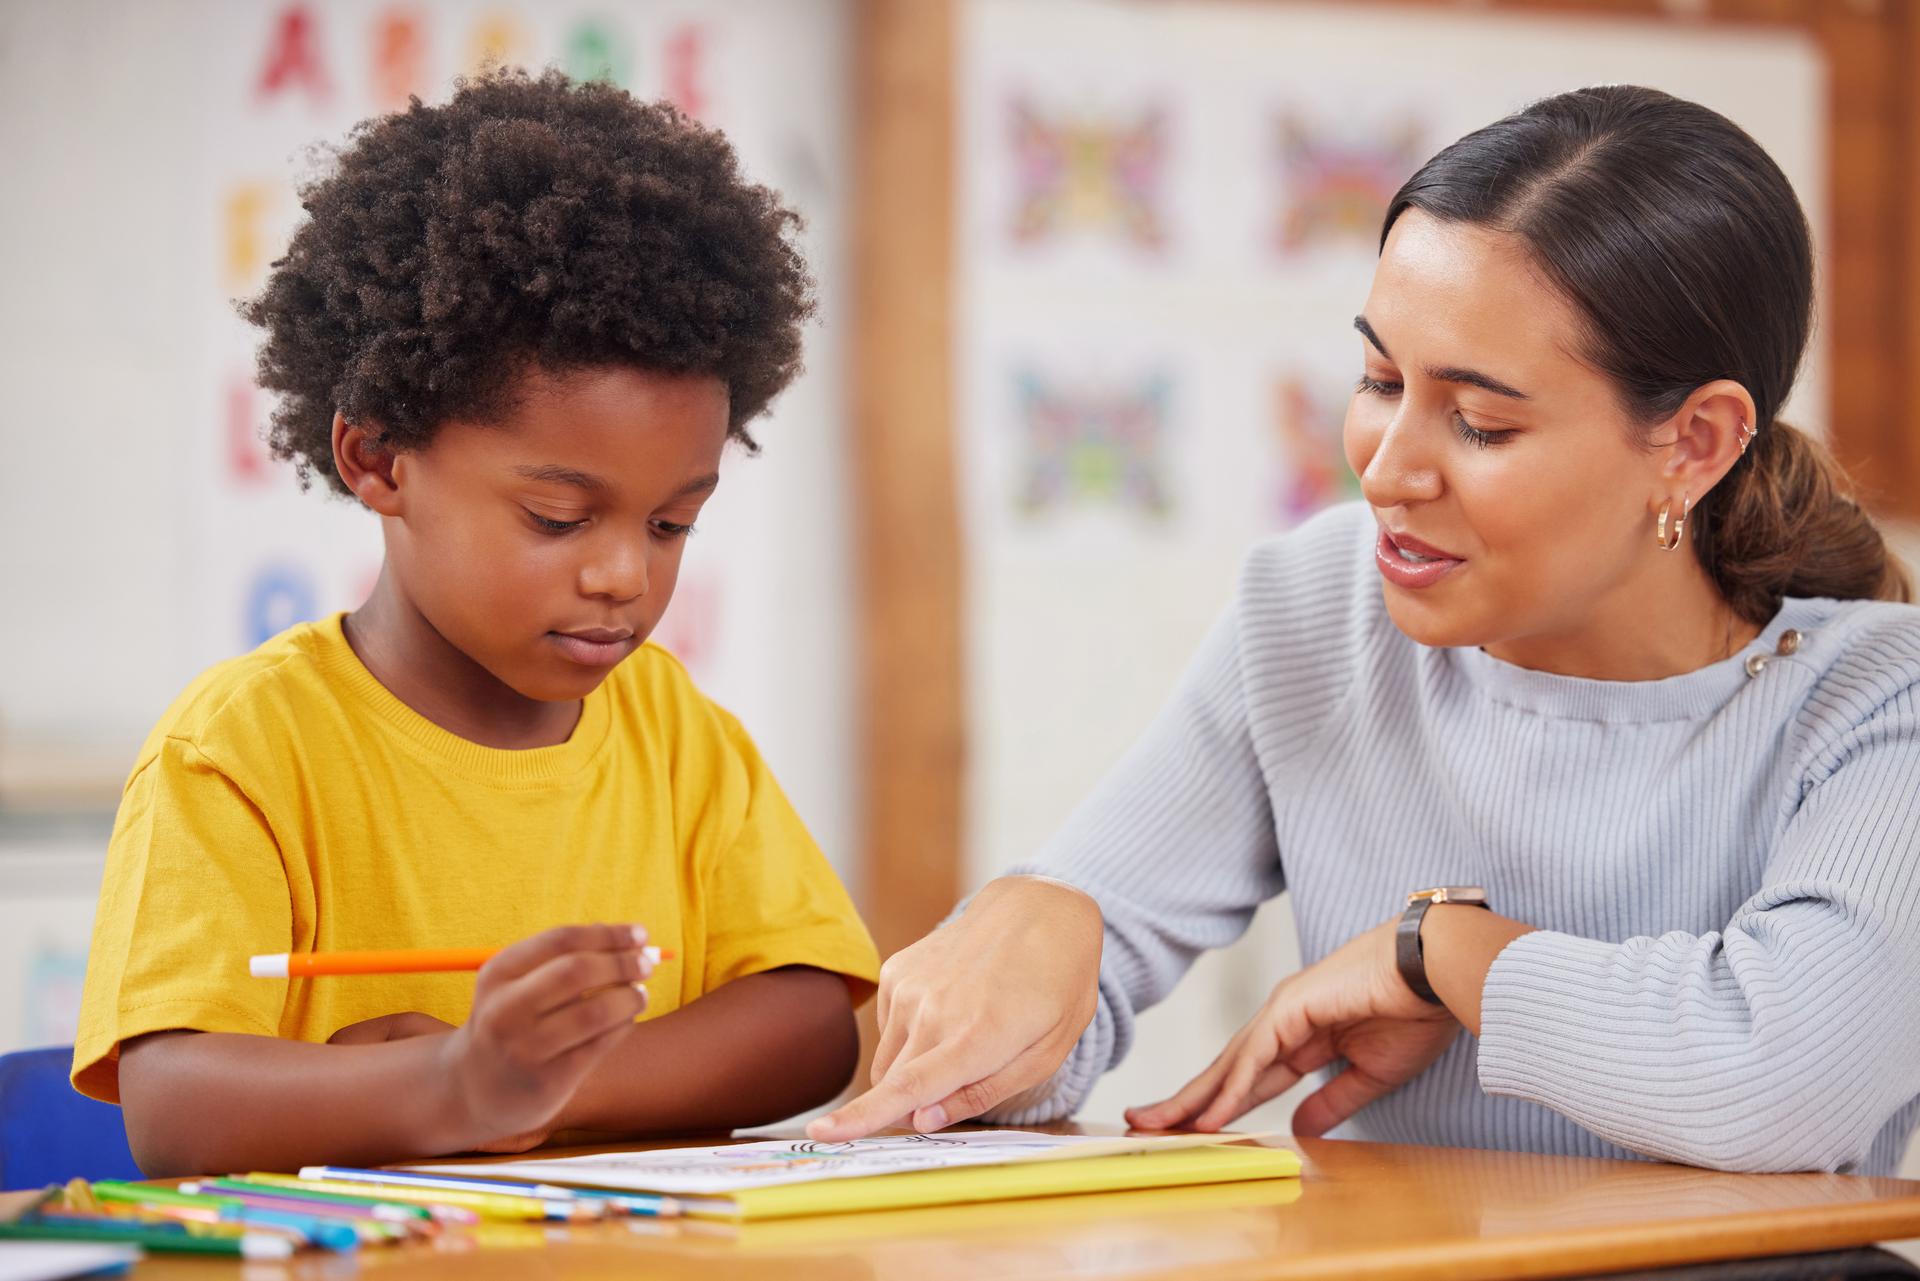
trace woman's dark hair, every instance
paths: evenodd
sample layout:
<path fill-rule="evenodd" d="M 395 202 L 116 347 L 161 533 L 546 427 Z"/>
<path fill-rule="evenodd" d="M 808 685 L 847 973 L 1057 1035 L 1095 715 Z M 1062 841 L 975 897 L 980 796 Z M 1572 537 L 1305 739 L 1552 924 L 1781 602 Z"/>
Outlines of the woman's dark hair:
<path fill-rule="evenodd" d="M 1385 217 L 1381 243 L 1405 209 L 1416 208 L 1437 219 L 1508 231 L 1525 241 L 1536 264 L 1585 318 L 1584 358 L 1613 379 L 1631 416 L 1648 428 L 1674 414 L 1701 385 L 1724 378 L 1743 384 L 1755 402 L 1757 437 L 1726 477 L 1698 502 L 1688 522 L 1696 552 L 1718 589 L 1742 618 L 1764 624 L 1787 596 L 1911 600 L 1912 583 L 1856 500 L 1840 467 L 1817 441 L 1774 417 L 1791 389 L 1809 333 L 1813 301 L 1812 251 L 1805 216 L 1785 175 L 1748 133 L 1706 107 L 1648 88 L 1608 85 L 1548 97 L 1455 142 L 1428 161 L 1396 194 Z"/>
<path fill-rule="evenodd" d="M 345 495 L 332 458 L 331 419 L 379 424 L 381 445 L 400 450 L 424 447 L 450 417 L 489 418 L 505 409 L 530 362 L 553 371 L 608 365 L 717 377 L 729 388 L 729 435 L 753 448 L 747 427 L 801 368 L 801 327 L 814 308 L 812 281 L 794 241 L 801 220 L 774 192 L 743 177 L 727 139 L 662 103 L 642 103 L 611 84 L 573 82 L 554 70 L 535 78 L 509 68 L 461 81 L 447 103 L 411 107 L 361 123 L 325 173 L 302 190 L 307 219 L 243 315 L 266 333 L 258 364 L 259 384 L 281 394 L 269 437 L 275 456 L 294 461 L 304 483 L 315 472 Z"/>

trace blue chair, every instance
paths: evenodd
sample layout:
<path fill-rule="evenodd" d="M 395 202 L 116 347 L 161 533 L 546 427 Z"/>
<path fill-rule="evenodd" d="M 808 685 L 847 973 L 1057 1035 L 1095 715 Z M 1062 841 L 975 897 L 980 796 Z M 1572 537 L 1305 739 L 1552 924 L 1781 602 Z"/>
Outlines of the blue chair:
<path fill-rule="evenodd" d="M 0 1055 L 0 1191 L 36 1188 L 78 1177 L 90 1180 L 142 1178 L 131 1154 L 120 1109 L 82 1096 L 69 1083 L 73 1047 L 51 1047 Z"/>

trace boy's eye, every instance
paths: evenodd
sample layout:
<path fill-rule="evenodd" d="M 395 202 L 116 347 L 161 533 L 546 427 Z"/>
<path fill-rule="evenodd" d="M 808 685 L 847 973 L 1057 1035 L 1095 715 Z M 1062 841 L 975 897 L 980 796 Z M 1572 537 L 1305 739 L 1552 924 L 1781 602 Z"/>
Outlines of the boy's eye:
<path fill-rule="evenodd" d="M 655 531 L 664 538 L 683 538 L 695 532 L 695 525 L 659 520 L 653 522 Z"/>
<path fill-rule="evenodd" d="M 567 532 L 585 524 L 586 520 L 558 521 L 546 518 L 528 509 L 527 514 L 537 527 L 546 532 L 558 534 Z"/>

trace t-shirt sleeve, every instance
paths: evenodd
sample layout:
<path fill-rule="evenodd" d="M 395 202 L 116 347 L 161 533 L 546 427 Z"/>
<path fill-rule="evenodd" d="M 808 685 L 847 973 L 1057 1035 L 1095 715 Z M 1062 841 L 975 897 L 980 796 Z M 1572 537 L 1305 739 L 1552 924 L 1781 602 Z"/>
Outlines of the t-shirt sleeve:
<path fill-rule="evenodd" d="M 845 889 L 747 735 L 734 718 L 718 709 L 729 751 L 745 789 L 743 813 L 735 833 L 716 850 L 703 875 L 707 922 L 704 987 L 707 992 L 731 980 L 781 967 L 803 965 L 838 973 L 847 979 L 857 1005 L 873 995 L 880 967 L 876 947 Z"/>
<path fill-rule="evenodd" d="M 117 1057 L 121 1043 L 146 1033 L 172 1029 L 276 1035 L 287 984 L 250 978 L 246 961 L 254 953 L 291 951 L 292 924 L 289 889 L 278 845 L 267 819 L 236 783 L 186 740 L 169 738 L 129 782 L 116 819 L 94 926 L 73 1063 L 73 1083 L 84 1095 L 118 1103 Z"/>

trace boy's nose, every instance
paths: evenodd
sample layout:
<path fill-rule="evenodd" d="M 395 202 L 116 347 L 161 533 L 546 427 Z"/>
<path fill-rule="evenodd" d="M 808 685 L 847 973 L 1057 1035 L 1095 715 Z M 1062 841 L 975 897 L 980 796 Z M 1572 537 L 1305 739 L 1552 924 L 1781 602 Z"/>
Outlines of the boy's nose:
<path fill-rule="evenodd" d="M 650 578 L 645 550 L 625 544 L 587 562 L 580 572 L 580 590 L 584 595 L 622 601 L 635 599 L 646 594 Z"/>

